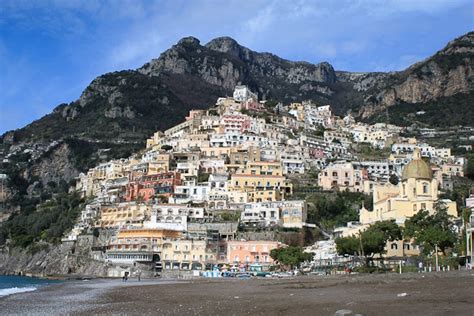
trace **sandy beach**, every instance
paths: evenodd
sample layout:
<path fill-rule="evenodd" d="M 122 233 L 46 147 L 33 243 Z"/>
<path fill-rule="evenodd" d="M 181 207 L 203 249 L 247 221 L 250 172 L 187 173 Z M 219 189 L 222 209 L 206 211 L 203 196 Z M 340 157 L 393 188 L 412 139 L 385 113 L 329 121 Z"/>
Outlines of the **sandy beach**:
<path fill-rule="evenodd" d="M 228 279 L 167 280 L 143 280 L 139 282 L 133 278 L 125 283 L 120 280 L 69 281 L 62 284 L 46 287 L 35 292 L 13 295 L 0 299 L 0 314 L 5 315 L 21 314 L 38 315 L 52 315 L 63 314 L 86 315 L 94 314 L 111 315 L 123 314 L 132 315 L 244 315 L 248 314 L 259 315 L 334 315 L 336 311 L 343 309 L 351 310 L 354 314 L 377 315 L 474 315 L 474 271 L 461 271 L 448 273 L 412 274 L 353 275 L 320 277 L 300 277 L 285 279 L 252 279 L 248 280 Z"/>

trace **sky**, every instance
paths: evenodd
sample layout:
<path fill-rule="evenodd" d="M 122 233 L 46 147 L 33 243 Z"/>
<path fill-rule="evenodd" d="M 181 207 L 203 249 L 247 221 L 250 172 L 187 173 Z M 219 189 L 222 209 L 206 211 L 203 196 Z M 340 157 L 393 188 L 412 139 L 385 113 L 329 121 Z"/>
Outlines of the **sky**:
<path fill-rule="evenodd" d="M 252 50 L 270 52 L 287 59 L 316 63 L 326 61 L 332 64 L 336 70 L 359 71 L 391 71 L 402 70 L 415 62 L 425 59 L 443 47 L 451 40 L 474 29 L 474 2 L 470 0 L 316 0 L 309 1 L 263 0 L 177 0 L 163 1 L 141 0 L 35 0 L 1 0 L 0 5 L 0 133 L 22 127 L 52 111 L 57 105 L 74 101 L 94 78 L 106 72 L 137 68 L 178 42 L 184 36 L 194 36 L 204 44 L 216 37 L 228 35 Z"/>

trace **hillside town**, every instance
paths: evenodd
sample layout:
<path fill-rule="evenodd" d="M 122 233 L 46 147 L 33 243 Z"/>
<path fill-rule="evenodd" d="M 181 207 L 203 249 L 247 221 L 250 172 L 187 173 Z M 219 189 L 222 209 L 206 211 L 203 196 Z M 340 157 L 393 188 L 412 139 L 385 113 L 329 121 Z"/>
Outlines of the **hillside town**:
<path fill-rule="evenodd" d="M 241 271 L 252 269 L 267 270 L 275 263 L 270 251 L 286 246 L 280 235 L 319 230 L 323 237 L 304 249 L 314 258 L 307 264 L 309 271 L 320 265 L 356 264 L 354 256 L 344 256 L 337 252 L 335 239 L 346 236 L 356 236 L 375 223 L 391 219 L 400 226 L 422 209 L 433 213 L 437 203 L 442 203 L 454 220 L 459 218 L 456 202 L 440 197 L 441 192 L 452 188 L 454 177 L 462 177 L 466 162 L 464 158 L 452 155 L 451 149 L 434 147 L 414 137 L 404 136 L 407 128 L 381 123 L 371 125 L 355 121 L 351 114 L 341 118 L 333 114 L 330 105 L 317 105 L 309 101 L 287 104 L 261 101 L 247 86 L 236 86 L 232 97 L 221 97 L 211 109 L 190 111 L 184 122 L 162 132 L 158 131 L 147 140 L 146 148 L 128 158 L 102 163 L 77 177 L 75 189 L 88 201 L 73 229 L 63 239 L 63 244 L 86 244 L 91 247 L 91 257 L 110 266 L 109 276 L 118 276 L 138 270 L 156 275 L 170 271 L 204 271 L 219 268 Z M 371 197 L 371 204 L 358 206 L 358 219 L 330 230 L 308 220 L 308 203 L 298 192 L 304 190 L 360 193 Z M 413 240 L 400 239 L 387 242 L 385 258 L 398 260 L 420 255 L 420 248 Z M 466 257 L 472 256 L 473 214 L 467 227 L 469 233 Z M 467 199 L 471 208 L 474 195 Z"/>

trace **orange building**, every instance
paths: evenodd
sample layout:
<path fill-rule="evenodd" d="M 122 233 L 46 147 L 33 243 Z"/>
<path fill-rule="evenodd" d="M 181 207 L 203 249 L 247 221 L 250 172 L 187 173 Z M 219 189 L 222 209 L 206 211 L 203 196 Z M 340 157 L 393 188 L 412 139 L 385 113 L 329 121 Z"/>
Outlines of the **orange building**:
<path fill-rule="evenodd" d="M 120 231 L 116 236 L 112 238 L 107 248 L 107 257 L 109 261 L 120 263 L 126 263 L 131 264 L 135 262 L 160 262 L 163 245 L 165 241 L 173 240 L 182 237 L 182 231 L 142 227 L 144 228 L 128 228 Z"/>
<path fill-rule="evenodd" d="M 137 181 L 133 181 L 128 185 L 125 197 L 126 201 L 131 201 L 135 200 L 140 197 L 145 201 L 147 201 L 151 199 L 157 195 L 170 196 L 174 191 L 176 186 L 181 184 L 181 176 L 179 172 L 165 172 L 163 173 L 153 174 L 140 177 Z"/>
<path fill-rule="evenodd" d="M 227 262 L 230 264 L 253 264 L 257 263 L 263 265 L 271 265 L 275 261 L 269 256 L 272 249 L 283 247 L 282 243 L 275 241 L 227 241 Z"/>

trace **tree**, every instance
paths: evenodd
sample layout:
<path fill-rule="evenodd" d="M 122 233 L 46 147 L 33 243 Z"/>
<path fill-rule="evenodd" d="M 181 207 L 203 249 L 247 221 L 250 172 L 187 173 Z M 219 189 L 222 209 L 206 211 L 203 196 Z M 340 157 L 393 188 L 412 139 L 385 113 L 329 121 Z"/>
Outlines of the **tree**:
<path fill-rule="evenodd" d="M 209 179 L 210 173 L 199 172 L 198 177 L 198 182 L 207 182 Z"/>
<path fill-rule="evenodd" d="M 436 245 L 445 255 L 445 251 L 449 248 L 452 248 L 457 240 L 457 236 L 454 230 L 454 225 L 452 221 L 452 217 L 447 213 L 447 209 L 445 203 L 437 203 L 435 206 L 435 213 L 431 215 L 428 210 L 421 210 L 416 214 L 405 222 L 404 234 L 405 238 L 413 238 L 418 245 L 423 247 L 423 254 L 431 254 L 435 249 Z"/>
<path fill-rule="evenodd" d="M 270 257 L 278 263 L 288 267 L 292 269 L 299 266 L 302 262 L 309 261 L 313 258 L 311 253 L 304 253 L 302 247 L 292 246 L 281 248 L 276 248 L 270 251 Z"/>
<path fill-rule="evenodd" d="M 352 255 L 356 254 L 365 257 L 367 266 L 376 254 L 381 256 L 386 252 L 385 247 L 388 241 L 398 240 L 402 238 L 402 232 L 399 226 L 392 220 L 390 221 L 384 221 L 378 222 L 370 226 L 364 231 L 357 236 L 342 237 L 335 240 L 338 254 L 343 255 Z"/>
<path fill-rule="evenodd" d="M 398 185 L 399 181 L 399 179 L 396 174 L 392 173 L 394 174 L 391 174 L 389 178 L 389 182 L 393 185 Z"/>
<path fill-rule="evenodd" d="M 466 169 L 465 176 L 472 180 L 474 180 L 474 154 L 469 154 L 471 155 L 467 155 L 467 164 Z"/>
<path fill-rule="evenodd" d="M 358 237 L 354 236 L 350 236 L 348 237 L 340 237 L 335 240 L 337 253 L 341 255 L 353 255 L 361 253 L 360 243 L 360 239 Z"/>

